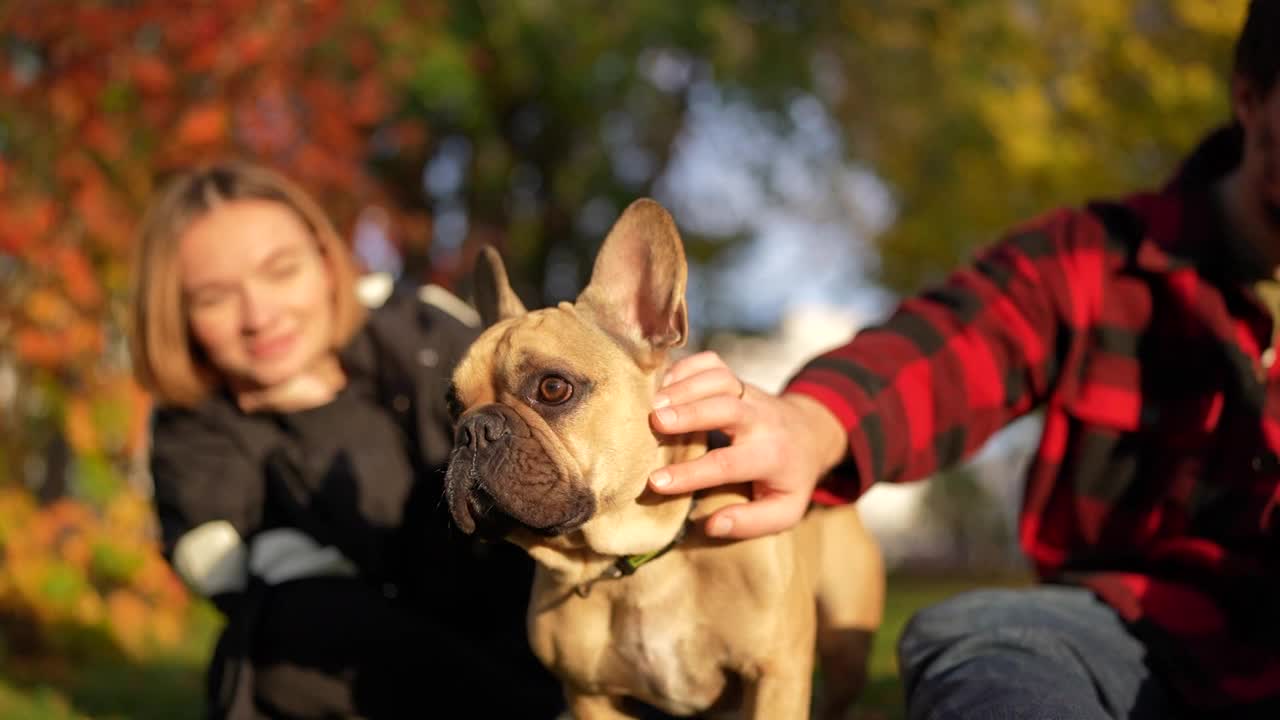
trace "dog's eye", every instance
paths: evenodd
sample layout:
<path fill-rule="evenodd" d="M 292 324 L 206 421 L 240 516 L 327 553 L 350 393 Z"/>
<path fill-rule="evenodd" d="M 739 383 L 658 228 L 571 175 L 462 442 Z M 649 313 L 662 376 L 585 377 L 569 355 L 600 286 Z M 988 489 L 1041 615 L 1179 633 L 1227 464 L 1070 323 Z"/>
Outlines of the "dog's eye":
<path fill-rule="evenodd" d="M 559 405 L 570 399 L 573 394 L 573 387 L 567 379 L 554 375 L 550 375 L 543 378 L 539 383 L 537 393 L 539 402 L 549 405 Z"/>

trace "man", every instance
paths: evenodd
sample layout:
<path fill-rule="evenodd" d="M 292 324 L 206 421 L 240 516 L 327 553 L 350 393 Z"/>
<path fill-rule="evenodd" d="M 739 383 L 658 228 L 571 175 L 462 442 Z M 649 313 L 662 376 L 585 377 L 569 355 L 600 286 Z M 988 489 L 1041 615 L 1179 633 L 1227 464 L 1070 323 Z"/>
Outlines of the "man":
<path fill-rule="evenodd" d="M 691 357 L 672 368 L 651 420 L 660 433 L 726 428 L 734 443 L 698 460 L 658 470 L 649 482 L 659 492 L 684 492 L 728 482 L 754 482 L 753 502 L 724 509 L 709 520 L 707 532 L 742 539 L 794 525 L 810 501 L 853 501 L 874 482 L 915 480 L 960 460 L 1018 415 L 1043 407 L 1044 432 L 1029 471 L 1020 527 L 1020 539 L 1044 583 L 1032 589 L 970 592 L 925 610 L 905 630 L 898 647 L 911 718 L 1161 718 L 1173 715 L 1280 717 L 1280 367 L 1275 367 L 1280 267 L 1280 0 L 1253 0 L 1238 43 L 1230 93 L 1236 123 L 1209 135 L 1165 188 L 1115 202 L 1053 212 L 1024 225 L 938 289 L 908 300 L 889 321 L 806 365 L 779 398 L 745 386 L 711 353 Z"/>

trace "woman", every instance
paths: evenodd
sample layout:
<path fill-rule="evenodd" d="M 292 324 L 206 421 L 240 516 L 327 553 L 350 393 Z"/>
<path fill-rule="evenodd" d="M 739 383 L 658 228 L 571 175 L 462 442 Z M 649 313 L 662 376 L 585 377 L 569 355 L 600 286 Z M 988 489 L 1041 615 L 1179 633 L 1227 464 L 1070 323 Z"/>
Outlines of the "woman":
<path fill-rule="evenodd" d="M 358 302 L 354 261 L 323 213 L 298 187 L 273 172 L 247 164 L 221 164 L 172 179 L 148 212 L 141 231 L 134 303 L 133 353 L 137 377 L 157 398 L 150 459 L 166 555 L 191 586 L 211 599 L 228 619 L 209 671 L 210 714 L 217 717 L 453 717 L 554 717 L 560 705 L 558 687 L 528 651 L 523 627 L 532 566 L 514 546 L 474 544 L 450 527 L 440 501 L 442 468 L 451 449 L 452 421 L 445 399 L 451 369 L 476 332 L 456 317 L 411 293 L 396 293 L 369 313 Z"/>

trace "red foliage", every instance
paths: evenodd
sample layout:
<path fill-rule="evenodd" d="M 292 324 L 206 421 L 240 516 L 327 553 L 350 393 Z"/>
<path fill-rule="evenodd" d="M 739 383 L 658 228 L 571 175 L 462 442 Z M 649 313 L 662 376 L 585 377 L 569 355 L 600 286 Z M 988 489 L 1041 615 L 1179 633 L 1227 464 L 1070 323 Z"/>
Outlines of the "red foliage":
<path fill-rule="evenodd" d="M 366 202 L 387 197 L 368 170 L 369 144 L 373 132 L 420 146 L 428 135 L 424 122 L 401 115 L 397 80 L 384 59 L 393 40 L 399 53 L 406 49 L 405 28 L 430 33 L 431 25 L 374 21 L 366 3 L 349 0 L 322 0 L 261 3 L 250 0 L 224 0 L 195 4 L 168 1 L 49 3 L 38 0 L 14 0 L 0 16 L 0 37 L 12 48 L 11 61 L 0 65 L 0 123 L 7 131 L 0 149 L 0 253 L 17 263 L 16 281 L 0 288 L 0 357 L 18 358 L 19 393 L 38 393 L 41 416 L 27 419 L 46 428 L 74 428 L 79 439 L 119 435 L 120 428 L 89 431 L 91 423 L 123 419 L 130 428 L 146 426 L 135 414 L 147 411 L 129 392 L 101 395 L 127 375 L 124 322 L 134 229 L 159 179 L 176 169 L 223 157 L 249 157 L 274 166 L 302 182 L 345 229 Z M 19 433 L 0 432 L 0 456 L 14 458 L 40 451 Z M 0 468 L 0 485 L 14 481 L 21 461 Z M 83 412 L 104 402 L 122 402 L 121 412 Z M 129 458 L 107 457 L 123 473 Z"/>

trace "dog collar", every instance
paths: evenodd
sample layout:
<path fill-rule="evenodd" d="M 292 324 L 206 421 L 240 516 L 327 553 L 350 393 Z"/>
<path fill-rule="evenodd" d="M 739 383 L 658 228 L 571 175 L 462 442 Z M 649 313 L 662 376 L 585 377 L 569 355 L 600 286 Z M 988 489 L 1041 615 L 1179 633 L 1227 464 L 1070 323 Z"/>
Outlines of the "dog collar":
<path fill-rule="evenodd" d="M 642 566 L 664 555 L 677 546 L 687 534 L 693 510 L 696 505 L 696 497 L 691 502 L 688 513 L 673 539 L 663 547 L 653 552 L 619 557 L 598 576 L 592 580 L 575 585 L 575 593 L 580 597 L 584 598 L 588 596 L 594 584 L 601 581 L 618 579 L 633 574 Z"/>

